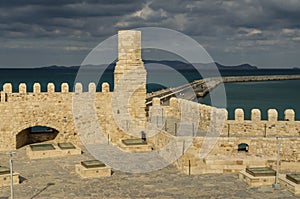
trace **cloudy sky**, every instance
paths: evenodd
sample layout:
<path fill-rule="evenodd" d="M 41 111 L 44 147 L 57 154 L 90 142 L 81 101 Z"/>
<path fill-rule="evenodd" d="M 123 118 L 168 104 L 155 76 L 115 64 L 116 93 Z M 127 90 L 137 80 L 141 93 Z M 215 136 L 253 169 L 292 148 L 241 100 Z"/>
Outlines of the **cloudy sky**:
<path fill-rule="evenodd" d="M 118 30 L 153 26 L 167 28 L 179 31 L 191 37 L 200 43 L 209 53 L 214 60 L 226 65 L 248 63 L 261 67 L 289 67 L 300 66 L 300 0 L 292 0 L 203 0 L 199 1 L 187 0 L 100 0 L 0 0 L 0 33 L 1 37 L 0 54 L 0 67 L 28 67 L 52 65 L 80 65 L 85 57 L 96 45 L 110 36 L 116 34 Z"/>

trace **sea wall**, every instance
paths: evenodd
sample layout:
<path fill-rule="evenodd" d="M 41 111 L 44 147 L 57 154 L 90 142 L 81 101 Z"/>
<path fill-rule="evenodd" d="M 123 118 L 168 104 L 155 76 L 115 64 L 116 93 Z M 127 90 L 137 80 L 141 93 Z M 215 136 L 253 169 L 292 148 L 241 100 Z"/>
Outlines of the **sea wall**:
<path fill-rule="evenodd" d="M 244 120 L 244 111 L 241 109 L 235 109 L 235 120 L 228 120 L 228 114 L 226 110 L 213 107 L 181 99 L 171 98 L 169 106 L 162 106 L 159 99 L 155 98 L 153 101 L 153 105 L 149 110 L 150 118 L 154 124 L 177 137 L 181 134 L 192 136 L 194 137 L 193 144 L 174 164 L 183 172 L 192 174 L 203 173 L 212 173 L 235 172 L 248 166 L 270 166 L 274 167 L 277 153 L 278 136 L 281 143 L 281 157 L 282 169 L 287 170 L 295 170 L 300 169 L 294 165 L 300 165 L 300 121 L 295 121 L 295 114 L 294 110 L 289 109 L 284 112 L 285 117 L 282 121 L 278 120 L 278 112 L 274 109 L 268 110 L 268 120 L 261 120 L 260 110 L 256 109 L 251 110 L 251 120 Z M 199 156 L 201 151 L 204 139 L 206 143 L 204 147 L 211 147 L 207 155 L 203 157 Z M 238 152 L 238 145 L 242 143 L 247 144 L 249 148 L 247 152 Z M 212 143 L 214 146 L 207 146 L 207 143 Z"/>
<path fill-rule="evenodd" d="M 147 136 L 148 143 L 156 151 L 168 144 L 172 139 L 179 139 L 182 143 L 182 156 L 174 163 L 182 172 L 192 174 L 214 172 L 233 172 L 250 165 L 265 165 L 274 166 L 278 141 L 276 137 L 280 137 L 281 143 L 281 163 L 285 169 L 298 168 L 290 164 L 299 165 L 300 137 L 299 139 L 300 122 L 295 120 L 295 112 L 289 109 L 285 111 L 285 117 L 283 121 L 278 120 L 278 112 L 273 109 L 268 110 L 268 120 L 261 120 L 260 110 L 253 109 L 251 120 L 245 120 L 243 109 L 235 109 L 235 120 L 228 120 L 228 114 L 226 110 L 213 107 L 182 99 L 171 98 L 169 106 L 162 105 L 160 99 L 154 98 L 152 104 L 149 108 L 149 113 L 147 130 L 154 128 L 157 134 Z M 12 150 L 23 144 L 27 134 L 19 134 L 31 126 L 48 126 L 58 131 L 55 141 L 60 142 L 70 141 L 76 144 L 81 143 L 83 139 L 88 138 L 92 141 L 97 139 L 97 132 L 102 132 L 107 141 L 117 145 L 123 139 L 133 138 L 134 136 L 127 134 L 131 130 L 123 128 L 128 120 L 121 120 L 122 125 L 115 119 L 119 116 L 114 113 L 112 105 L 113 92 L 110 92 L 108 83 L 102 83 L 102 92 L 97 92 L 95 83 L 90 83 L 87 92 L 83 92 L 81 83 L 77 83 L 74 88 L 74 92 L 70 92 L 69 84 L 63 83 L 59 92 L 55 92 L 54 84 L 49 83 L 47 92 L 41 92 L 40 85 L 36 82 L 32 92 L 27 92 L 26 84 L 19 84 L 19 92 L 12 92 L 12 84 L 5 84 L 1 92 L 0 107 L 0 132 L 1 136 L 0 147 L 2 151 Z M 207 155 L 203 157 L 199 157 L 205 139 L 215 139 Z M 184 140 L 185 135 L 194 137 L 191 146 L 185 147 Z M 238 152 L 238 145 L 242 143 L 247 144 L 249 148 L 248 152 Z M 79 133 L 84 132 L 84 138 Z"/>
<path fill-rule="evenodd" d="M 135 123 L 128 118 L 124 118 L 118 115 L 112 106 L 112 98 L 116 97 L 114 92 L 110 92 L 110 85 L 107 83 L 102 83 L 101 92 L 96 92 L 96 83 L 89 83 L 87 92 L 83 92 L 83 87 L 81 83 L 76 83 L 73 89 L 66 83 L 61 84 L 60 89 L 56 89 L 53 83 L 47 84 L 47 91 L 42 92 L 40 83 L 35 83 L 31 92 L 27 92 L 27 85 L 24 83 L 20 83 L 18 92 L 12 92 L 12 84 L 6 83 L 0 93 L 0 133 L 1 137 L 0 142 L 0 151 L 14 150 L 27 144 L 28 139 L 34 138 L 30 134 L 30 127 L 39 126 L 48 126 L 59 132 L 53 141 L 58 142 L 72 142 L 75 144 L 80 144 L 99 141 L 99 131 L 106 138 L 106 142 L 118 145 L 124 139 L 140 137 L 140 132 L 137 136 L 127 133 L 139 123 Z M 166 145 L 173 137 L 164 131 L 157 129 L 157 133 L 153 136 L 147 136 L 148 142 L 154 149 L 158 149 Z M 33 140 L 46 139 L 50 134 L 45 134 Z M 124 98 L 124 103 L 128 102 Z M 82 131 L 84 135 L 80 134 Z"/>
<path fill-rule="evenodd" d="M 88 92 L 83 92 L 81 83 L 75 83 L 74 92 L 70 92 L 69 84 L 65 83 L 61 84 L 60 92 L 55 92 L 55 88 L 53 83 L 48 83 L 46 92 L 41 92 L 41 87 L 39 83 L 35 83 L 33 87 L 33 92 L 27 92 L 27 85 L 23 83 L 19 85 L 19 92 L 12 92 L 12 86 L 9 82 L 3 86 L 1 93 L 0 106 L 0 133 L 1 137 L 0 142 L 0 151 L 12 150 L 21 144 L 17 142 L 24 142 L 24 136 L 18 136 L 22 131 L 30 127 L 37 126 L 47 126 L 53 128 L 59 132 L 55 139 L 58 142 L 72 142 L 76 144 L 80 143 L 79 130 L 92 131 L 91 135 L 95 131 L 94 127 L 100 127 L 107 137 L 109 133 L 112 141 L 118 140 L 127 136 L 117 126 L 112 113 L 111 104 L 112 92 L 109 92 L 109 83 L 102 83 L 102 92 L 96 92 L 96 84 L 90 83 L 88 87 Z M 18 141 L 17 137 L 21 138 Z"/>
<path fill-rule="evenodd" d="M 300 136 L 300 121 L 295 120 L 295 111 L 291 109 L 284 110 L 284 120 L 278 120 L 278 113 L 276 109 L 268 109 L 268 116 L 267 120 L 261 120 L 261 111 L 258 109 L 251 109 L 251 120 L 245 120 L 244 110 L 238 107 L 235 111 L 235 116 L 233 120 L 228 120 L 228 114 L 227 110 L 218 108 L 182 99 L 171 98 L 169 107 L 160 105 L 158 97 L 153 99 L 153 100 L 156 105 L 150 107 L 149 112 L 150 119 L 155 120 L 153 123 L 157 123 L 159 127 L 163 125 L 165 129 L 172 134 L 175 134 L 175 127 L 179 130 L 180 125 L 194 125 L 195 129 L 195 135 L 202 136 L 217 126 L 220 130 L 219 132 L 221 137 L 254 137 L 252 136 L 265 137 L 288 136 L 294 137 Z"/>
<path fill-rule="evenodd" d="M 284 120 L 278 120 L 278 113 L 276 109 L 268 109 L 268 116 L 267 120 L 261 120 L 261 111 L 258 109 L 251 109 L 251 120 L 244 120 L 244 110 L 239 108 L 235 110 L 235 116 L 234 120 L 227 120 L 222 132 L 222 136 L 232 137 L 233 136 L 252 137 L 250 136 L 270 137 L 283 136 L 300 137 L 300 121 L 295 121 L 295 111 L 291 109 L 284 110 Z"/>

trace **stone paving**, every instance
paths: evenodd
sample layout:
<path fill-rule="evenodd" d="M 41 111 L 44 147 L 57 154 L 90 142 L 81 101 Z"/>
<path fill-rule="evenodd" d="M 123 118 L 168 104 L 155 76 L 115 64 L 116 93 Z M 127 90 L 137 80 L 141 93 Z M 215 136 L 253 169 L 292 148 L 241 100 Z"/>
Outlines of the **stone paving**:
<path fill-rule="evenodd" d="M 22 175 L 22 183 L 15 186 L 15 198 L 27 199 L 31 198 L 35 199 L 40 198 L 118 198 L 207 198 L 211 199 L 218 198 L 244 198 L 248 199 L 253 198 L 286 198 L 300 198 L 300 196 L 296 197 L 284 189 L 274 191 L 270 186 L 255 188 L 248 187 L 245 183 L 238 180 L 238 174 L 216 174 L 196 175 L 190 176 L 181 174 L 172 166 L 167 167 L 162 170 L 139 174 L 126 173 L 119 171 L 114 171 L 113 175 L 109 177 L 94 179 L 81 179 L 75 172 L 75 165 L 81 161 L 93 158 L 84 150 L 84 154 L 70 156 L 44 159 L 30 160 L 26 155 L 24 147 L 16 151 L 18 152 L 14 157 L 14 169 Z M 10 187 L 2 187 L 0 190 L 0 198 L 8 198 L 10 191 Z M 0 156 L 0 164 L 8 167 L 8 156 L 2 153 Z"/>

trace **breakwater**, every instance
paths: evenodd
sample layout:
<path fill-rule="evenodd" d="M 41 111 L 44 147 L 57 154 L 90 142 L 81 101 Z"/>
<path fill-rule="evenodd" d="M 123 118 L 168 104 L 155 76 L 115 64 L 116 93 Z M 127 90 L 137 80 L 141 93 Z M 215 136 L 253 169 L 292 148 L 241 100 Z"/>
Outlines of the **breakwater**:
<path fill-rule="evenodd" d="M 206 95 L 213 89 L 222 83 L 241 82 L 250 82 L 267 81 L 271 81 L 290 80 L 295 80 L 300 79 L 300 75 L 272 75 L 268 76 L 232 76 L 220 78 L 210 78 L 204 79 L 202 80 L 206 83 L 201 85 L 203 85 L 200 90 L 198 88 L 197 97 L 203 97 Z"/>
<path fill-rule="evenodd" d="M 152 104 L 152 99 L 156 97 L 161 99 L 162 102 L 167 102 L 170 98 L 175 96 L 180 97 L 191 100 L 195 99 L 195 92 L 198 97 L 204 97 L 212 90 L 222 83 L 241 82 L 248 82 L 269 81 L 292 80 L 300 80 L 300 75 L 265 75 L 263 76 L 236 76 L 218 77 L 214 77 L 197 80 L 194 81 L 189 84 L 182 85 L 178 87 L 172 88 L 168 88 L 147 94 L 146 103 L 148 105 Z M 195 91 L 191 94 L 191 88 Z"/>

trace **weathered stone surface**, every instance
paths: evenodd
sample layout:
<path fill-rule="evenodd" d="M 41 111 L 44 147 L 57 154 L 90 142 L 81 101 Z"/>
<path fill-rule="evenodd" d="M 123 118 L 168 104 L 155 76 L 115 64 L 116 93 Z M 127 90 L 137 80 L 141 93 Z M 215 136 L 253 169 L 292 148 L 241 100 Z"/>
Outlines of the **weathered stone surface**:
<path fill-rule="evenodd" d="M 194 137 L 191 146 L 187 149 L 182 140 L 182 156 L 173 164 L 183 173 L 195 174 L 206 173 L 222 173 L 237 172 L 248 166 L 268 166 L 275 168 L 275 163 L 277 152 L 277 143 L 276 136 L 281 136 L 281 163 L 283 171 L 292 169 L 299 170 L 300 150 L 300 121 L 295 121 L 295 114 L 293 110 L 285 110 L 285 121 L 278 121 L 278 112 L 274 109 L 268 110 L 268 120 L 262 120 L 260 110 L 252 109 L 251 120 L 245 120 L 243 109 L 235 109 L 235 120 L 228 120 L 228 111 L 182 99 L 170 98 L 170 105 L 163 105 L 158 98 L 153 98 L 153 105 L 149 107 L 148 118 L 146 116 L 145 106 L 146 92 L 146 72 L 141 56 L 141 32 L 132 30 L 119 32 L 119 54 L 114 75 L 115 87 L 111 93 L 109 84 L 102 83 L 102 92 L 96 92 L 96 83 L 89 83 L 88 92 L 83 91 L 82 83 L 76 83 L 73 91 L 69 93 L 69 86 L 64 83 L 60 86 L 60 91 L 56 91 L 53 83 L 47 84 L 47 92 L 41 92 L 40 84 L 36 83 L 32 92 L 27 92 L 27 85 L 20 84 L 18 93 L 12 93 L 12 84 L 5 84 L 1 93 L 0 114 L 0 150 L 4 151 L 16 149 L 26 144 L 26 134 L 20 134 L 23 130 L 33 126 L 48 126 L 58 131 L 58 135 L 54 138 L 53 143 L 66 142 L 71 142 L 75 144 L 80 144 L 84 141 L 91 143 L 111 142 L 128 151 L 143 151 L 158 150 L 164 147 L 174 140 L 185 136 Z M 147 136 L 147 145 L 144 149 L 133 147 L 124 146 L 121 141 L 125 139 L 141 138 L 142 132 Z M 207 157 L 202 160 L 199 156 L 206 135 L 211 139 L 217 139 Z M 249 152 L 238 152 L 237 148 L 240 143 L 245 143 L 249 145 Z M 103 133 L 104 137 L 100 139 L 99 132 Z"/>
<path fill-rule="evenodd" d="M 145 103 L 146 97 L 146 71 L 143 64 L 141 57 L 141 31 L 127 30 L 129 31 L 119 31 L 118 36 L 118 61 L 115 68 L 114 75 L 114 81 L 115 85 L 114 92 L 116 94 L 112 102 L 113 107 L 117 107 L 116 111 L 120 120 L 128 120 L 130 117 L 137 126 L 144 126 L 146 121 Z"/>
<path fill-rule="evenodd" d="M 106 198 L 204 198 L 243 198 L 247 195 L 247 198 L 263 198 L 268 199 L 279 198 L 292 199 L 296 197 L 291 193 L 283 189 L 270 191 L 270 189 L 249 188 L 247 184 L 239 181 L 237 174 L 226 174 L 187 175 L 178 174 L 178 170 L 175 167 L 171 166 L 155 171 L 147 173 L 130 173 L 114 170 L 111 177 L 83 179 L 75 172 L 75 165 L 84 160 L 89 160 L 93 158 L 86 150 L 81 155 L 58 157 L 54 158 L 30 160 L 26 155 L 25 148 L 17 149 L 17 153 L 14 157 L 14 167 L 15 171 L 19 172 L 21 177 L 21 183 L 14 186 L 15 198 L 74 198 L 78 199 L 87 198 L 91 199 Z M 7 198 L 10 194 L 10 186 L 0 187 L 0 197 Z M 10 158 L 4 154 L 0 154 L 1 163 L 7 166 Z"/>
<path fill-rule="evenodd" d="M 245 171 L 246 170 L 242 170 L 239 174 L 239 179 L 245 182 L 250 186 L 262 186 L 271 185 L 275 183 L 275 176 L 256 176 L 258 177 L 253 176 Z"/>

